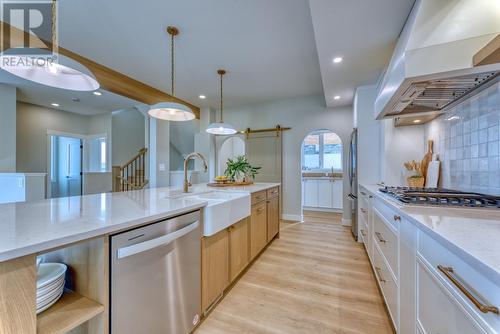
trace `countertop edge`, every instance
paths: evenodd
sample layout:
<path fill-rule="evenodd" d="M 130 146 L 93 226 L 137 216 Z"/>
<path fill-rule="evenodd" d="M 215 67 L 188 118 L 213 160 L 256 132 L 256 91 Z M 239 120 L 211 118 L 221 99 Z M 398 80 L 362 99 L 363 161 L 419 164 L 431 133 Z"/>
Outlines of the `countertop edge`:
<path fill-rule="evenodd" d="M 395 210 L 402 214 L 403 217 L 424 231 L 445 247 L 458 256 L 468 264 L 482 273 L 494 282 L 500 282 L 500 274 L 497 270 L 470 253 L 466 250 L 457 245 L 452 241 L 448 239 L 443 235 L 430 228 L 423 223 L 411 216 L 409 213 L 405 212 L 405 205 L 396 202 L 390 198 L 376 190 L 372 189 L 376 186 L 369 186 L 362 184 L 359 184 L 371 194 L 381 200 Z"/>
<path fill-rule="evenodd" d="M 128 221 L 111 226 L 107 226 L 90 231 L 76 234 L 56 239 L 45 241 L 40 243 L 19 248 L 3 252 L 0 255 L 0 263 L 29 255 L 36 254 L 87 240 L 96 238 L 110 234 L 113 234 L 124 230 L 133 229 L 158 220 L 166 219 L 186 213 L 198 210 L 206 206 L 207 202 L 202 202 L 162 213 L 160 213 L 134 220 Z"/>

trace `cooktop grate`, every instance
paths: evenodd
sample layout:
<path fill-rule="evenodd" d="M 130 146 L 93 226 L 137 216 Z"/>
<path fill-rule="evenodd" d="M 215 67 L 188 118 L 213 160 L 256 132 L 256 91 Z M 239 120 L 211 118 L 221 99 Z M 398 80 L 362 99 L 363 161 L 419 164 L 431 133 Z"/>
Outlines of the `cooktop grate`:
<path fill-rule="evenodd" d="M 477 207 L 500 208 L 500 197 L 470 192 L 465 192 L 447 189 L 431 188 L 392 187 L 384 187 L 379 189 L 380 191 L 393 197 L 406 204 L 443 206 L 466 207 Z"/>

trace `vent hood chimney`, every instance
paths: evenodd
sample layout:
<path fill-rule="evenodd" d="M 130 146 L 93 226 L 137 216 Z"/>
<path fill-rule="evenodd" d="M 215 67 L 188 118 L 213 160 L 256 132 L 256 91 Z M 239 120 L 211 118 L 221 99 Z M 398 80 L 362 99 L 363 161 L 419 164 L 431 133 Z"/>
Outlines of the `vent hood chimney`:
<path fill-rule="evenodd" d="M 427 116 L 427 119 L 432 119 L 446 110 L 482 87 L 499 79 L 500 63 L 473 67 L 473 56 L 500 34 L 500 0 L 417 0 L 401 34 L 387 71 L 380 85 L 375 105 L 375 117 L 379 119 L 392 117 L 398 119 L 405 117 Z"/>

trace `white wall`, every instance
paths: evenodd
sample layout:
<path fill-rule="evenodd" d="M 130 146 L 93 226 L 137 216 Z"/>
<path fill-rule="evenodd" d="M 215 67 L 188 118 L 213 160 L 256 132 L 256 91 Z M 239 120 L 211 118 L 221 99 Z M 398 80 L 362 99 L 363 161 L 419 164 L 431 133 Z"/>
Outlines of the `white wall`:
<path fill-rule="evenodd" d="M 381 145 L 383 154 L 381 164 L 381 180 L 386 184 L 392 186 L 405 186 L 407 185 L 403 163 L 410 160 L 415 160 L 419 161 L 423 159 L 425 152 L 425 129 L 424 125 L 420 125 L 399 127 L 394 127 L 392 118 L 381 121 Z"/>
<path fill-rule="evenodd" d="M 283 201 L 283 211 L 285 219 L 301 219 L 302 210 L 301 205 L 301 148 L 302 142 L 306 135 L 312 131 L 319 129 L 328 129 L 338 134 L 342 140 L 343 144 L 344 170 L 347 170 L 347 162 L 349 137 L 352 130 L 352 107 L 338 108 L 326 108 L 323 96 L 310 97 L 296 98 L 236 108 L 228 108 L 225 112 L 225 122 L 230 123 L 238 129 L 244 129 L 248 127 L 256 129 L 273 127 L 279 124 L 284 127 L 291 127 L 292 130 L 284 132 L 283 137 L 283 183 L 282 187 Z M 347 200 L 348 180 L 344 177 L 344 219 L 350 219 L 349 201 Z"/>
<path fill-rule="evenodd" d="M 1 136 L 0 145 L 0 173 L 7 173 L 16 172 L 16 87 L 3 84 L 0 84 L 0 99 L 1 103 L 0 110 L 0 132 Z"/>
<path fill-rule="evenodd" d="M 357 88 L 354 101 L 354 118 L 355 126 L 358 130 L 358 184 L 375 184 L 381 181 L 381 163 L 382 157 L 380 152 L 381 130 L 381 122 L 374 119 L 374 104 L 377 94 L 377 86 L 362 86 Z"/>
<path fill-rule="evenodd" d="M 47 173 L 47 129 L 81 135 L 88 135 L 89 121 L 90 117 L 26 103 L 18 102 L 17 107 L 17 171 L 28 173 Z"/>
<path fill-rule="evenodd" d="M 206 109 L 202 109 L 200 113 L 199 128 L 197 132 L 194 136 L 194 150 L 202 154 L 207 160 L 209 169 L 207 173 L 203 173 L 203 165 L 201 161 L 195 159 L 195 170 L 200 171 L 198 174 L 198 178 L 199 182 L 209 182 L 209 180 L 213 180 L 216 174 L 215 165 L 216 167 L 215 154 L 215 136 L 211 136 L 205 131 L 209 124 L 215 121 L 216 117 L 215 109 L 207 108 Z"/>
<path fill-rule="evenodd" d="M 112 137 L 111 141 L 112 153 L 112 166 L 121 166 L 127 162 L 139 152 L 139 150 L 145 147 L 145 126 L 143 114 L 134 108 L 132 108 L 112 112 L 111 129 Z"/>

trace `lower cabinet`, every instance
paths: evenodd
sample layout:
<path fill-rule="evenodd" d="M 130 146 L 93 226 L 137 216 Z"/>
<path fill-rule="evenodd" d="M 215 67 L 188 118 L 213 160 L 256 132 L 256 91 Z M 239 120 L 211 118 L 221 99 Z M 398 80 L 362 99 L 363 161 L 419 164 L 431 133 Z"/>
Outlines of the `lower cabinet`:
<path fill-rule="evenodd" d="M 249 252 L 249 223 L 248 225 L 249 218 L 246 218 L 241 221 L 237 223 L 229 228 L 229 273 L 231 282 L 243 271 L 248 264 L 250 259 Z"/>
<path fill-rule="evenodd" d="M 203 238 L 202 241 L 202 305 L 204 311 L 215 301 L 221 296 L 224 290 L 229 285 L 229 233 L 227 229 L 225 229 L 212 236 Z"/>
<path fill-rule="evenodd" d="M 280 201 L 278 196 L 272 198 L 267 201 L 267 242 L 271 241 L 279 232 L 279 218 L 280 220 L 279 213 Z"/>
<path fill-rule="evenodd" d="M 343 190 L 342 179 L 316 179 L 304 178 L 302 181 L 302 190 L 303 206 L 313 209 L 323 209 L 332 210 L 330 209 L 339 210 L 343 208 Z"/>
<path fill-rule="evenodd" d="M 221 231 L 212 236 L 202 238 L 202 306 L 203 312 L 207 312 L 216 301 L 221 297 L 228 286 L 237 279 L 249 264 L 279 232 L 280 212 L 280 205 L 279 186 L 267 190 L 252 194 L 252 201 L 251 216 L 244 219 Z"/>
<path fill-rule="evenodd" d="M 266 201 L 264 201 L 259 203 L 252 206 L 251 212 L 250 243 L 250 249 L 251 259 L 255 258 L 266 245 L 267 243 L 267 205 Z"/>

